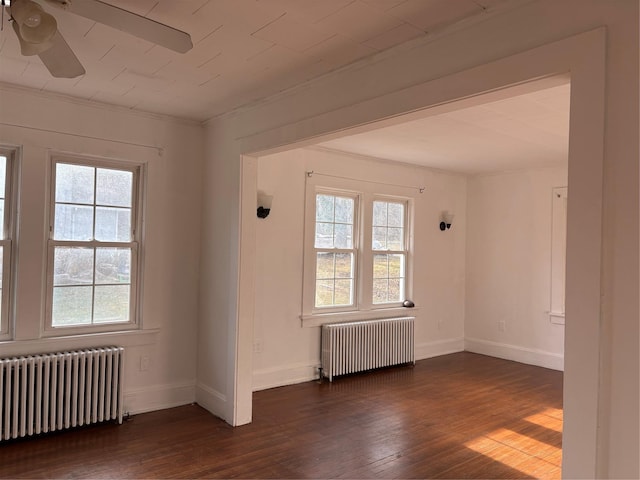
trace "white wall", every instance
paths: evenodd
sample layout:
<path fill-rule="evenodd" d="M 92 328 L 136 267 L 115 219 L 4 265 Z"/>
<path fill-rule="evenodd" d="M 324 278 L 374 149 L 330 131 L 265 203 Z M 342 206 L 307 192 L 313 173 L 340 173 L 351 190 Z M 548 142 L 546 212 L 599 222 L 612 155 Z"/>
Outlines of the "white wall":
<path fill-rule="evenodd" d="M 551 257 L 552 187 L 567 186 L 567 167 L 540 169 L 471 177 L 468 184 L 468 199 L 465 344 L 467 350 L 562 370 L 564 349 L 564 325 L 552 324 L 549 316 L 551 287 Z"/>
<path fill-rule="evenodd" d="M 424 193 L 406 189 L 414 198 L 414 249 L 413 300 L 418 308 L 406 311 L 406 315 L 416 315 L 416 357 L 420 359 L 463 350 L 466 195 L 466 178 L 460 175 L 437 173 L 424 168 L 378 161 L 360 156 L 347 155 L 316 149 L 296 149 L 287 152 L 261 157 L 258 162 L 258 190 L 273 196 L 272 211 L 267 219 L 257 221 L 256 240 L 256 279 L 253 389 L 257 390 L 316 378 L 320 355 L 320 327 L 301 326 L 305 181 L 306 171 L 405 186 L 426 186 Z M 439 230 L 440 214 L 444 209 L 456 214 L 454 227 L 445 233 Z"/>
<path fill-rule="evenodd" d="M 250 160 L 238 161 L 241 154 L 267 150 L 327 134 L 531 78 L 572 71 L 572 106 L 569 175 L 575 182 L 569 209 L 568 268 L 565 396 L 564 469 L 568 477 L 636 477 L 640 474 L 637 453 L 640 448 L 638 429 L 638 363 L 638 242 L 638 0 L 540 0 L 509 3 L 517 7 L 414 43 L 413 48 L 387 52 L 207 123 L 207 157 L 203 227 L 203 270 L 199 343 L 198 394 L 212 411 L 235 424 L 251 421 L 253 313 L 243 310 L 255 297 L 254 279 L 255 225 L 255 186 L 256 166 Z M 606 27 L 606 45 L 601 34 L 580 35 L 601 26 Z M 589 296 L 581 298 L 581 288 L 588 284 Z M 599 290 L 606 299 L 601 313 Z M 576 323 L 572 323 L 570 307 L 574 308 Z M 241 210 L 241 197 L 247 206 Z"/>
<path fill-rule="evenodd" d="M 567 167 L 525 170 L 470 177 L 433 172 L 427 169 L 315 149 L 302 148 L 259 158 L 257 189 L 274 197 L 269 219 L 256 221 L 256 291 L 254 324 L 253 389 L 258 390 L 317 378 L 320 340 L 319 327 L 304 327 L 300 321 L 302 291 L 305 172 L 310 171 L 380 182 L 428 186 L 425 193 L 415 197 L 415 246 L 414 299 L 419 309 L 406 313 L 416 314 L 416 358 L 420 359 L 464 349 L 555 369 L 562 370 L 564 353 L 564 325 L 552 324 L 548 313 L 550 309 L 551 213 L 552 188 L 567 185 Z M 455 228 L 444 233 L 437 229 L 441 210 L 455 212 Z"/>
<path fill-rule="evenodd" d="M 15 341 L 0 343 L 0 355 L 14 355 L 113 344 L 125 346 L 125 410 L 134 413 L 189 403 L 195 400 L 197 296 L 199 267 L 202 167 L 204 136 L 200 125 L 157 116 L 138 114 L 122 109 L 94 104 L 2 86 L 0 90 L 0 143 L 22 147 L 20 194 Z M 142 331 L 119 334 L 83 335 L 72 338 L 42 338 L 42 327 L 45 297 L 44 282 L 47 229 L 46 222 L 49 181 L 49 151 L 56 151 L 147 163 L 146 205 L 144 223 L 144 259 L 142 305 Z M 148 371 L 140 371 L 140 356 L 149 357 Z"/>

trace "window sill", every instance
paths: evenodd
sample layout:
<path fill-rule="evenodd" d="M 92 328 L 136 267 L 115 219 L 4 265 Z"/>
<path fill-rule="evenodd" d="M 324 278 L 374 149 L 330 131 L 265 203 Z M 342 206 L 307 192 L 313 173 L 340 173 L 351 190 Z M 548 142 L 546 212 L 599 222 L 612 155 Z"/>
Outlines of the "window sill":
<path fill-rule="evenodd" d="M 565 313 L 563 312 L 547 312 L 549 316 L 550 322 L 553 324 L 560 325 L 564 325 L 565 323 Z"/>
<path fill-rule="evenodd" d="M 414 316 L 419 310 L 419 307 L 408 308 L 406 307 L 394 307 L 392 308 L 384 308 L 368 310 L 364 310 L 345 312 L 321 313 L 302 315 L 300 317 L 302 327 L 318 327 L 324 324 L 353 321 L 380 319 L 384 318 Z"/>
<path fill-rule="evenodd" d="M 154 344 L 160 329 L 149 329 L 145 330 L 135 330 L 115 332 L 94 333 L 47 337 L 36 339 L 18 339 L 0 342 L 0 349 L 3 357 L 51 352 L 113 345 L 127 347 L 133 347 Z"/>

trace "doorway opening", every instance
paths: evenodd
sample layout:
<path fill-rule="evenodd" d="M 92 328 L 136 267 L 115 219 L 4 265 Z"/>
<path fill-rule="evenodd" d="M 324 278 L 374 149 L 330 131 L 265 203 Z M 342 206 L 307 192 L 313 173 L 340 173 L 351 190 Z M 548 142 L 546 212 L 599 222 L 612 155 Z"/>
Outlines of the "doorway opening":
<path fill-rule="evenodd" d="M 322 181 L 309 185 L 310 173 L 326 177 L 326 188 L 336 188 L 335 179 L 353 193 L 363 181 L 384 196 L 390 186 L 412 199 L 412 239 L 407 287 L 416 306 L 416 356 L 418 360 L 456 352 L 468 351 L 563 371 L 564 357 L 564 248 L 566 221 L 559 220 L 554 194 L 567 191 L 570 85 L 568 76 L 558 76 L 450 103 L 345 132 L 256 158 L 258 198 L 271 197 L 269 218 L 257 222 L 253 354 L 253 391 L 312 380 L 318 377 L 320 324 L 337 318 L 305 312 L 302 299 L 310 285 L 308 272 L 318 269 L 308 254 L 304 231 L 314 228 L 305 209 L 305 200 Z M 561 405 L 541 405 L 541 411 L 530 417 L 558 419 Z M 437 227 L 445 211 L 453 215 L 452 227 L 443 232 Z M 362 318 L 393 314 L 383 309 L 360 311 Z"/>

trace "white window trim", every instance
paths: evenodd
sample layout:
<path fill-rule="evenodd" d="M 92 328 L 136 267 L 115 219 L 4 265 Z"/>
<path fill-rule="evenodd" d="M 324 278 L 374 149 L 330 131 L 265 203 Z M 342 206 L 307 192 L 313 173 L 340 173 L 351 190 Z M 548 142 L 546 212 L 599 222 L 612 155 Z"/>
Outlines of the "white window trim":
<path fill-rule="evenodd" d="M 15 320 L 15 277 L 17 257 L 16 253 L 17 237 L 17 221 L 19 176 L 19 159 L 22 150 L 18 147 L 0 146 L 0 155 L 7 158 L 5 183 L 5 214 L 2 225 L 3 233 L 0 243 L 4 249 L 2 271 L 2 301 L 0 325 L 0 341 L 9 340 L 13 337 Z"/>
<path fill-rule="evenodd" d="M 566 252 L 567 208 L 568 191 L 567 187 L 554 187 L 552 191 L 552 217 L 551 240 L 551 270 L 550 293 L 550 310 L 548 313 L 551 324 L 565 325 L 565 274 Z"/>
<path fill-rule="evenodd" d="M 310 327 L 338 321 L 361 320 L 409 315 L 418 309 L 402 307 L 402 302 L 395 303 L 373 304 L 372 299 L 373 277 L 373 251 L 371 243 L 373 201 L 377 200 L 405 202 L 405 241 L 407 252 L 405 271 L 405 297 L 410 300 L 413 296 L 413 272 L 414 198 L 416 193 L 414 188 L 396 186 L 324 175 L 315 175 L 306 177 L 304 237 L 302 312 L 300 316 L 302 326 Z M 335 307 L 315 308 L 315 205 L 317 193 L 324 193 L 359 197 L 354 228 L 354 245 L 357 245 L 354 305 L 346 307 Z"/>
<path fill-rule="evenodd" d="M 140 163 L 127 161 L 53 153 L 50 157 L 48 228 L 47 246 L 46 293 L 45 314 L 42 335 L 46 337 L 59 337 L 106 333 L 115 333 L 142 329 L 141 314 L 142 268 L 143 249 L 142 244 L 143 237 L 144 197 L 144 190 L 146 170 L 144 163 Z M 56 246 L 79 245 L 90 247 L 122 247 L 123 245 L 132 250 L 131 263 L 131 284 L 129 322 L 97 324 L 86 326 L 52 326 L 53 277 L 53 251 Z M 134 174 L 131 212 L 133 231 L 133 237 L 131 242 L 109 242 L 91 241 L 83 242 L 54 240 L 53 235 L 55 216 L 55 167 L 56 163 L 83 165 L 100 168 L 110 168 L 128 171 Z"/>

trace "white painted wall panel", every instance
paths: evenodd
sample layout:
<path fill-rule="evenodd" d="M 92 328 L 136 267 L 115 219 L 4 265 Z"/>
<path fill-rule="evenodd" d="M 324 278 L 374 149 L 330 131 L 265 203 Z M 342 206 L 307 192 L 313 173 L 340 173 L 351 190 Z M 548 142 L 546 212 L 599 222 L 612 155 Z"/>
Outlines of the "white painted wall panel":
<path fill-rule="evenodd" d="M 259 158 L 257 189 L 273 196 L 272 209 L 268 218 L 256 221 L 256 284 L 254 334 L 253 390 L 317 378 L 316 368 L 320 358 L 320 327 L 301 327 L 302 299 L 303 239 L 306 171 L 399 185 L 427 187 L 422 195 L 414 191 L 414 250 L 413 300 L 418 308 L 406 312 L 416 317 L 416 354 L 418 359 L 452 350 L 451 344 L 457 342 L 461 351 L 464 319 L 465 272 L 466 176 L 438 173 L 424 168 L 378 161 L 363 157 L 310 149 L 297 149 Z M 443 209 L 455 214 L 454 226 L 444 233 L 439 230 L 440 215 Z"/>
<path fill-rule="evenodd" d="M 567 186 L 567 168 L 539 169 L 473 177 L 469 179 L 468 192 L 467 256 L 465 337 L 473 339 L 476 351 L 488 353 L 498 345 L 506 351 L 513 350 L 515 361 L 521 348 L 539 352 L 528 362 L 552 368 L 563 368 L 555 363 L 564 353 L 564 326 L 552 324 L 549 317 L 551 288 L 551 265 L 552 187 Z M 484 343 L 486 350 L 476 350 Z"/>
<path fill-rule="evenodd" d="M 158 116 L 136 114 L 117 108 L 85 103 L 3 86 L 0 90 L 0 143 L 21 146 L 23 150 L 20 201 L 15 341 L 2 344 L 1 353 L 11 355 L 111 344 L 125 346 L 125 409 L 134 413 L 192 402 L 195 398 L 197 304 L 199 268 L 201 201 L 201 180 L 204 138 L 202 126 Z M 46 221 L 49 181 L 49 150 L 101 157 L 145 162 L 147 166 L 144 229 L 145 242 L 142 299 L 142 323 L 147 332 L 57 339 L 41 337 L 45 297 L 44 271 L 47 233 Z M 142 356 L 148 358 L 148 370 L 140 371 Z"/>

